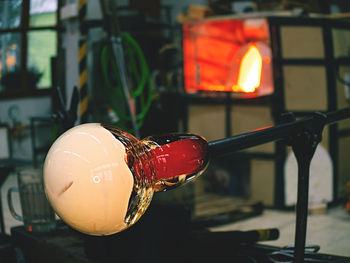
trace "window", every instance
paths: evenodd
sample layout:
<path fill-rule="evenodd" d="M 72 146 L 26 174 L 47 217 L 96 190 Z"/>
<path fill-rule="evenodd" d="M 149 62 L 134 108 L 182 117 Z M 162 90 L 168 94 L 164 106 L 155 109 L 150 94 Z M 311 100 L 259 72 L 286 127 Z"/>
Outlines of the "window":
<path fill-rule="evenodd" d="M 57 56 L 59 32 L 58 28 L 59 15 L 58 8 L 60 0 L 0 0 L 0 98 L 9 97 L 16 97 L 47 94 L 52 86 L 51 65 L 51 60 Z"/>

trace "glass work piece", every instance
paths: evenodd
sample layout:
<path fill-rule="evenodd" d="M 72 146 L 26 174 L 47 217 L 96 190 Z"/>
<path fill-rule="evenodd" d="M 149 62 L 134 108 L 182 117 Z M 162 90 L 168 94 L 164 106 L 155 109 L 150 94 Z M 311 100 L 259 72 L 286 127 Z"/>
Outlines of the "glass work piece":
<path fill-rule="evenodd" d="M 202 174 L 208 164 L 208 144 L 204 138 L 191 134 L 173 134 L 148 137 L 140 141 L 133 136 L 114 127 L 93 123 L 77 126 L 69 130 L 56 140 L 49 151 L 45 161 L 44 170 L 44 180 L 46 193 L 51 204 L 58 215 L 68 224 L 79 231 L 92 235 L 107 235 L 119 232 L 135 224 L 144 213 L 151 202 L 154 192 L 170 190 L 192 180 Z"/>

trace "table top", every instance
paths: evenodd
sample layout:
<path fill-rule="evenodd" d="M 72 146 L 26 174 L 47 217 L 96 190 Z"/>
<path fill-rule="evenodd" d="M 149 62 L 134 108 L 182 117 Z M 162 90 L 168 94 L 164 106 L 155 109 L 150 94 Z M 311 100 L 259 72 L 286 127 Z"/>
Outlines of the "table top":
<path fill-rule="evenodd" d="M 212 236 L 207 229 L 191 229 L 191 227 L 182 230 L 170 219 L 160 224 L 160 220 L 155 219 L 153 215 L 149 215 L 147 220 L 135 224 L 135 226 L 115 235 L 107 236 L 91 236 L 82 234 L 70 228 L 59 220 L 57 229 L 50 233 L 35 233 L 26 231 L 23 226 L 11 228 L 11 236 L 14 244 L 22 250 L 26 258 L 26 262 L 74 263 L 137 262 L 150 262 L 154 263 L 167 262 L 223 262 L 230 258 L 232 262 L 248 262 L 271 263 L 270 257 L 271 253 L 279 252 L 282 248 L 253 243 L 243 243 L 235 241 L 228 236 L 224 237 Z M 312 256 L 322 261 L 316 262 L 332 262 L 343 263 L 350 262 L 350 258 L 316 253 Z"/>

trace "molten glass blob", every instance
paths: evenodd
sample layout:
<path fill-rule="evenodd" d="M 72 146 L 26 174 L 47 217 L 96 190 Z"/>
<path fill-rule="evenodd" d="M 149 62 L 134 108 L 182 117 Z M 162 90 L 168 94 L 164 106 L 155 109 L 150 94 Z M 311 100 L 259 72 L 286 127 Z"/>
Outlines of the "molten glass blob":
<path fill-rule="evenodd" d="M 190 134 L 172 134 L 161 136 L 151 136 L 140 141 L 131 135 L 116 128 L 95 123 L 80 125 L 69 130 L 57 139 L 49 151 L 44 164 L 44 180 L 46 194 L 52 206 L 61 219 L 80 232 L 92 235 L 107 235 L 119 232 L 136 223 L 146 210 L 152 198 L 154 192 L 169 190 L 179 186 L 199 176 L 205 169 L 208 163 L 208 144 L 204 138 Z"/>

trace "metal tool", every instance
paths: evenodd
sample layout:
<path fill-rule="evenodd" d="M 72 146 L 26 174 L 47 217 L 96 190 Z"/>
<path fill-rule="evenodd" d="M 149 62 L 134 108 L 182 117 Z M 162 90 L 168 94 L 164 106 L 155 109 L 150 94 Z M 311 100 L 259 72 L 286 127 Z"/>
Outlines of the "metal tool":
<path fill-rule="evenodd" d="M 129 81 L 124 58 L 124 49 L 123 49 L 121 33 L 118 21 L 116 4 L 115 1 L 105 0 L 100 0 L 101 5 L 104 16 L 107 22 L 105 25 L 110 39 L 118 70 L 122 88 L 124 93 L 128 110 L 131 118 L 132 128 L 133 128 L 135 137 L 140 138 L 139 130 L 137 126 L 136 118 L 136 114 L 135 103 L 131 96 L 129 87 L 128 86 Z"/>

